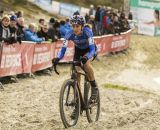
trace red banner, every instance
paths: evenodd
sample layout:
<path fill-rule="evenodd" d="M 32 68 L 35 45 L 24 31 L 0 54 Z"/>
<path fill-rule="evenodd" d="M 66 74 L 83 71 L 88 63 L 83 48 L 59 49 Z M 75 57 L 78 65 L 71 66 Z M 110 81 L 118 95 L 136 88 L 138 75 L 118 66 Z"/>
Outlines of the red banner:
<path fill-rule="evenodd" d="M 23 73 L 31 73 L 31 71 L 33 60 L 34 46 L 34 44 L 23 44 L 19 46 L 23 46 L 24 50 L 23 48 L 22 57 L 22 61 L 23 69 Z"/>
<path fill-rule="evenodd" d="M 0 51 L 0 77 L 25 73 L 35 72 L 36 71 L 45 69 L 52 66 L 52 60 L 57 54 L 60 50 L 62 46 L 64 40 L 60 40 L 52 44 L 48 44 L 44 43 L 40 44 L 34 44 L 26 42 L 20 45 L 19 44 L 7 45 L 4 44 Z M 129 47 L 131 32 L 131 30 L 116 36 L 112 35 L 106 35 L 98 37 L 94 37 L 96 45 L 97 45 L 98 49 L 98 56 L 102 56 L 109 52 L 114 52 L 123 50 Z M 63 62 L 68 62 L 73 60 L 74 50 L 74 43 L 70 41 L 69 41 L 67 49 L 64 58 L 60 61 Z"/>
<path fill-rule="evenodd" d="M 11 75 L 14 75 L 19 74 L 23 72 L 22 63 L 22 53 L 24 49 L 23 46 L 21 46 L 17 44 L 9 45 L 5 45 L 4 43 L 2 50 L 0 65 L 0 77 Z"/>
<path fill-rule="evenodd" d="M 97 37 L 93 38 L 95 39 L 96 46 L 97 44 L 98 52 L 98 56 L 102 56 L 106 54 L 107 54 L 107 53 L 109 49 L 112 36 L 106 36 L 102 37 Z"/>
<path fill-rule="evenodd" d="M 52 59 L 53 55 L 52 50 L 52 44 L 47 44 L 43 43 L 45 44 L 35 44 L 33 60 L 32 68 L 32 72 L 39 71 L 37 70 L 42 70 L 48 68 L 52 66 Z"/>
<path fill-rule="evenodd" d="M 112 38 L 110 42 L 109 52 L 114 52 L 123 50 L 129 47 L 130 39 L 130 35 L 131 31 L 127 32 L 129 33 L 124 33 L 120 35 L 114 36 L 112 36 Z"/>

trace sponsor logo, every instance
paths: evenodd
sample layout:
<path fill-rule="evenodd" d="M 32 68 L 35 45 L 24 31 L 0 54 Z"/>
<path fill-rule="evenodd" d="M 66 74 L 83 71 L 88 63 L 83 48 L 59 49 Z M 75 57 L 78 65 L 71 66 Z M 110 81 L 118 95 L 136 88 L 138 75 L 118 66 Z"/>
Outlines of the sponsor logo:
<path fill-rule="evenodd" d="M 39 52 L 46 51 L 49 49 L 45 46 L 43 47 L 37 47 L 35 48 L 35 52 Z"/>
<path fill-rule="evenodd" d="M 3 55 L 2 57 L 1 64 L 1 68 L 17 67 L 21 67 L 22 66 L 21 61 L 21 55 L 19 54 L 13 54 L 11 55 Z"/>
<path fill-rule="evenodd" d="M 112 42 L 111 47 L 112 49 L 115 48 L 121 47 L 126 45 L 126 39 L 121 39 L 123 40 L 114 41 Z"/>
<path fill-rule="evenodd" d="M 42 53 L 34 54 L 34 58 L 33 62 L 34 66 L 35 64 L 39 64 L 44 63 L 50 61 L 51 57 L 51 53 L 49 52 L 46 52 Z"/>

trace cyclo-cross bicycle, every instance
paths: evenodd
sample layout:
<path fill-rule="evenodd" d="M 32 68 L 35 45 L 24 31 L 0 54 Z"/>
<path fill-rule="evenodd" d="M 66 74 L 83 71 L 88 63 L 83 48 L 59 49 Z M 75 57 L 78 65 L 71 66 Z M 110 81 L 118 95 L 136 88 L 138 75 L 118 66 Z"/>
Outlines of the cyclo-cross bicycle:
<path fill-rule="evenodd" d="M 96 101 L 93 103 L 90 102 L 91 91 L 91 87 L 85 71 L 84 68 L 84 67 L 81 63 L 81 68 L 84 72 L 84 73 L 76 71 L 75 64 L 80 64 L 80 62 L 75 61 L 71 61 L 73 62 L 70 62 L 72 66 L 71 73 L 71 78 L 65 81 L 62 86 L 61 88 L 59 100 L 60 116 L 65 128 L 71 127 L 76 125 L 79 117 L 79 115 L 83 113 L 83 111 L 87 111 L 86 112 L 87 119 L 89 123 L 96 121 L 99 119 L 100 111 L 100 99 L 99 92 L 98 90 L 98 95 Z M 77 75 L 79 74 L 84 76 L 84 81 L 83 94 L 82 92 L 79 85 L 77 79 Z M 55 71 L 58 75 L 59 74 L 57 71 L 56 66 L 54 66 Z M 75 117 L 73 118 L 72 119 L 73 110 L 75 113 Z"/>

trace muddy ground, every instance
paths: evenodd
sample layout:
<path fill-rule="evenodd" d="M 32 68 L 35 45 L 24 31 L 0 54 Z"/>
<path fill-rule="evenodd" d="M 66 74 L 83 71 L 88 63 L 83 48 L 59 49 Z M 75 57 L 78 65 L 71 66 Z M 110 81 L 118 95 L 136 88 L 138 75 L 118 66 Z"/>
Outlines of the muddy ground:
<path fill-rule="evenodd" d="M 160 128 L 160 86 L 159 82 L 160 72 L 159 62 L 160 38 L 156 37 L 156 38 L 151 37 L 132 35 L 132 41 L 130 47 L 127 51 L 123 52 L 113 55 L 108 55 L 100 58 L 96 61 L 94 61 L 93 67 L 94 65 L 95 75 L 100 88 L 101 104 L 101 113 L 100 118 L 98 122 L 89 124 L 84 113 L 80 118 L 78 124 L 74 127 L 68 130 L 80 130 L 84 129 L 89 130 L 97 129 L 102 130 L 159 130 Z M 0 130 L 59 130 L 64 129 L 63 125 L 60 118 L 59 109 L 59 96 L 60 88 L 62 84 L 65 79 L 69 78 L 69 73 L 70 69 L 69 65 L 60 65 L 58 68 L 60 72 L 59 76 L 53 72 L 52 76 L 42 73 L 35 75 L 35 79 L 29 78 L 19 78 L 19 83 L 9 83 L 5 84 L 5 90 L 0 92 Z M 122 90 L 119 88 L 107 88 L 103 87 L 108 83 L 127 86 L 129 88 L 134 88 L 134 92 L 132 89 Z"/>

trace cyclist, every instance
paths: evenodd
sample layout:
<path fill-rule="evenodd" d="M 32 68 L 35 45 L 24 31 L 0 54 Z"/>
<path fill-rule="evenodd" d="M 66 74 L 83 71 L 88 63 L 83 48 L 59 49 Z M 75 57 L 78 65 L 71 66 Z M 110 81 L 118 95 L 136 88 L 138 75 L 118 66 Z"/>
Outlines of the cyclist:
<path fill-rule="evenodd" d="M 76 61 L 81 61 L 82 64 L 84 64 L 84 68 L 86 72 L 86 73 L 91 85 L 91 95 L 90 100 L 91 102 L 95 102 L 97 98 L 98 91 L 98 87 L 95 80 L 94 74 L 91 63 L 90 62 L 94 59 L 97 54 L 97 51 L 95 43 L 94 44 L 93 34 L 90 28 L 89 27 L 84 25 L 85 23 L 85 22 L 84 18 L 80 15 L 73 15 L 70 20 L 71 24 L 73 28 L 73 30 L 72 30 L 65 35 L 63 45 L 60 52 L 59 52 L 57 56 L 53 61 L 54 65 L 57 65 L 60 59 L 61 60 L 64 56 L 65 52 L 67 48 L 68 41 L 70 40 L 74 42 L 75 46 L 75 51 L 73 60 Z M 80 68 L 78 64 L 76 66 L 77 71 L 78 70 L 80 69 Z M 80 75 L 78 78 L 78 79 L 80 83 Z"/>

